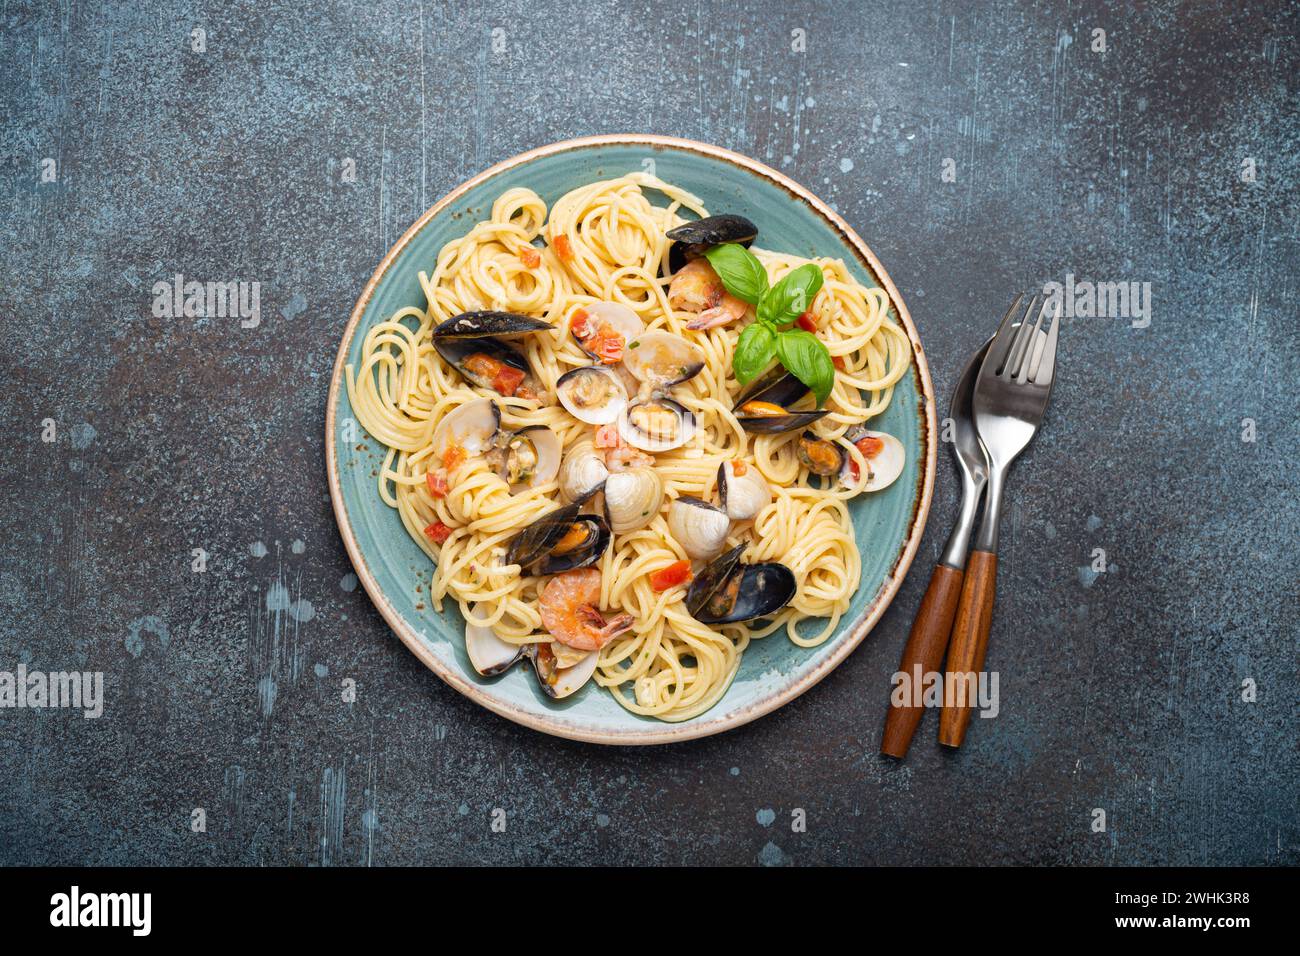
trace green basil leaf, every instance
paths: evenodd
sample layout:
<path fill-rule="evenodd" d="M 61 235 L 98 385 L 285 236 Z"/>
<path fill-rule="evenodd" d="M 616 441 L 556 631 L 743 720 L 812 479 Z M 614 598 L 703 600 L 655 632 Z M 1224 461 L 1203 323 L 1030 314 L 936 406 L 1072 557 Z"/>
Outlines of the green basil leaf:
<path fill-rule="evenodd" d="M 753 380 L 771 362 L 777 347 L 778 334 L 768 326 L 754 321 L 741 332 L 733 357 L 733 370 L 738 381 L 743 385 Z"/>
<path fill-rule="evenodd" d="M 807 263 L 787 273 L 759 302 L 756 314 L 761 321 L 777 326 L 789 324 L 810 307 L 824 280 L 820 267 L 813 263 Z"/>
<path fill-rule="evenodd" d="M 827 348 L 815 335 L 800 329 L 793 329 L 777 334 L 776 353 L 783 365 L 815 393 L 819 407 L 826 400 L 832 390 L 834 379 L 834 364 Z"/>
<path fill-rule="evenodd" d="M 709 248 L 704 255 L 721 280 L 728 293 L 737 298 L 756 306 L 768 288 L 768 279 L 766 270 L 754 255 L 738 244 L 730 243 Z"/>

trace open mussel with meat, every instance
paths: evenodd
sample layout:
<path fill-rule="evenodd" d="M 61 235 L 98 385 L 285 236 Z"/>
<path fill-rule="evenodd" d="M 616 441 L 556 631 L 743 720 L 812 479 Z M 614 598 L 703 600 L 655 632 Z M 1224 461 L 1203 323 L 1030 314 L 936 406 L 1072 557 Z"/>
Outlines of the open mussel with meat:
<path fill-rule="evenodd" d="M 608 548 L 613 535 L 604 516 L 580 513 L 581 504 L 574 503 L 543 515 L 508 541 L 505 561 L 509 564 L 517 564 L 526 571 L 540 575 L 551 575 L 589 566 L 597 562 Z"/>
<path fill-rule="evenodd" d="M 742 429 L 753 434 L 776 434 L 807 427 L 829 413 L 824 409 L 797 410 L 792 407 L 810 393 L 808 387 L 792 373 L 782 373 L 778 370 L 753 384 L 737 398 L 733 411 Z"/>
<path fill-rule="evenodd" d="M 839 476 L 844 469 L 848 457 L 842 445 L 834 441 L 822 437 L 811 431 L 805 431 L 796 442 L 796 456 L 800 464 L 812 474 L 825 477 Z"/>
<path fill-rule="evenodd" d="M 740 560 L 746 546 L 741 544 L 719 556 L 696 574 L 687 594 L 686 607 L 695 619 L 706 624 L 722 624 L 737 623 L 769 616 L 781 610 L 793 600 L 797 586 L 794 574 L 786 565 L 774 562 L 743 564 Z"/>
<path fill-rule="evenodd" d="M 532 376 L 525 355 L 505 340 L 528 334 L 553 329 L 549 323 L 513 313 L 490 311 L 475 311 L 460 314 L 441 323 L 430 332 L 434 347 L 443 358 L 474 386 L 493 390 L 504 396 L 537 399 L 540 394 L 539 386 Z"/>

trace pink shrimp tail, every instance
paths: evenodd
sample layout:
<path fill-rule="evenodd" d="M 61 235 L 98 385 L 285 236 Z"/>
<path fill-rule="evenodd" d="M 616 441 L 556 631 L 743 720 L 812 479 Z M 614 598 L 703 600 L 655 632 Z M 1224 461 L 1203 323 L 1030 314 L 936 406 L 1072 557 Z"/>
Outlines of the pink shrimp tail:
<path fill-rule="evenodd" d="M 629 614 L 621 614 L 609 621 L 599 632 L 602 643 L 630 628 L 633 623 L 633 617 Z"/>
<path fill-rule="evenodd" d="M 704 310 L 695 318 L 686 323 L 686 328 L 693 330 L 704 330 L 728 324 L 736 318 L 729 311 L 720 307 Z"/>

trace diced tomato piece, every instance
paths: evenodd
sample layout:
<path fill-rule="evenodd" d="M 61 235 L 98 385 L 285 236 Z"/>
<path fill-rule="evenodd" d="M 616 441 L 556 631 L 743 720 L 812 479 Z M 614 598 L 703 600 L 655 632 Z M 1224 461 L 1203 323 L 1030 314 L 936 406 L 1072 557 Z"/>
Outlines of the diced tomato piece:
<path fill-rule="evenodd" d="M 617 424 L 607 424 L 597 428 L 595 433 L 594 446 L 600 449 L 609 449 L 619 447 L 621 440 Z"/>
<path fill-rule="evenodd" d="M 525 377 L 525 373 L 523 371 L 503 363 L 493 379 L 492 386 L 500 394 L 504 396 L 513 396 Z"/>
<path fill-rule="evenodd" d="M 732 470 L 734 475 L 738 477 L 745 475 L 747 471 L 747 463 L 741 459 L 732 460 Z"/>
<path fill-rule="evenodd" d="M 619 363 L 623 357 L 625 345 L 625 340 L 623 335 L 617 331 L 606 326 L 602 326 L 595 338 L 588 346 L 593 353 L 598 356 L 602 364 L 613 365 Z"/>
<path fill-rule="evenodd" d="M 884 447 L 883 442 L 879 439 L 872 436 L 867 436 L 854 443 L 856 447 L 868 461 L 876 456 Z M 851 481 L 856 484 L 859 479 L 860 471 L 857 462 L 850 458 L 849 465 L 851 476 Z"/>
<path fill-rule="evenodd" d="M 573 250 L 567 236 L 563 235 L 553 236 L 551 244 L 559 258 L 564 262 L 571 262 L 574 258 Z"/>
<path fill-rule="evenodd" d="M 652 589 L 658 593 L 690 581 L 692 577 L 689 560 L 681 560 L 651 573 L 649 579 Z"/>
<path fill-rule="evenodd" d="M 453 529 L 439 521 L 435 521 L 424 529 L 425 534 L 433 543 L 441 544 L 445 542 L 451 534 Z"/>
<path fill-rule="evenodd" d="M 444 466 L 448 472 L 454 471 L 458 466 L 466 461 L 468 456 L 466 450 L 458 444 L 450 443 L 445 447 L 442 457 Z"/>
<path fill-rule="evenodd" d="M 810 308 L 800 315 L 796 321 L 799 328 L 811 333 L 815 333 L 817 329 L 816 316 Z"/>
<path fill-rule="evenodd" d="M 519 257 L 525 267 L 532 269 L 537 268 L 541 262 L 541 256 L 539 251 L 534 247 L 530 245 L 526 245 L 520 250 Z"/>
<path fill-rule="evenodd" d="M 570 322 L 570 329 L 574 336 L 581 340 L 587 337 L 589 333 L 588 325 L 589 315 L 584 309 L 578 308 L 572 315 Z"/>
<path fill-rule="evenodd" d="M 445 474 L 441 472 L 428 472 L 426 475 L 426 482 L 431 495 L 437 498 L 441 498 L 445 497 L 449 489 L 447 478 Z"/>
<path fill-rule="evenodd" d="M 846 371 L 847 369 L 846 364 L 842 356 L 833 356 L 832 359 L 833 366 L 840 371 Z"/>
<path fill-rule="evenodd" d="M 880 453 L 884 446 L 883 440 L 873 436 L 866 436 L 855 442 L 855 446 L 862 454 L 864 458 L 870 460 Z"/>

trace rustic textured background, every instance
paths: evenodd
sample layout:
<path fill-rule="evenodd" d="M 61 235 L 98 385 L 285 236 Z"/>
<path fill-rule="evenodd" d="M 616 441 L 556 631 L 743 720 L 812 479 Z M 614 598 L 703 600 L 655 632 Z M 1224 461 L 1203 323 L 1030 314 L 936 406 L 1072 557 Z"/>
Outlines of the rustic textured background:
<path fill-rule="evenodd" d="M 679 14 L 644 3 L 256 3 L 5 4 L 0 11 L 0 277 L 6 453 L 0 461 L 0 669 L 103 670 L 106 715 L 0 710 L 0 863 L 366 864 L 431 862 L 1018 863 L 1298 863 L 1297 744 L 1297 206 L 1297 8 L 1291 4 L 1179 3 L 700 3 Z M 669 749 L 618 751 L 548 739 L 480 710 L 435 680 L 392 636 L 352 578 L 325 493 L 322 434 L 326 391 L 338 338 L 360 287 L 393 241 L 442 193 L 490 164 L 527 148 L 578 134 L 643 130 L 711 141 L 770 162 L 832 202 L 873 246 L 912 307 L 945 405 L 956 368 L 989 330 L 1014 289 L 1075 277 L 1152 284 L 1152 323 L 1076 318 L 1063 336 L 1062 372 L 1046 429 L 1013 475 L 990 664 L 1001 672 L 1002 716 L 976 723 L 961 753 L 940 752 L 930 714 L 905 764 L 877 757 L 885 693 L 927 574 L 915 572 L 879 628 L 837 672 L 799 701 L 743 730 Z M 151 285 L 177 272 L 202 280 L 261 282 L 261 321 L 153 318 Z M 954 512 L 954 480 L 945 460 L 919 565 L 934 560 Z M 259 703 L 258 682 L 275 668 L 282 675 L 272 708 Z M 207 833 L 190 832 L 192 808 L 206 808 Z M 193 548 L 211 555 L 206 573 L 191 571 Z M 1107 810 L 1107 832 L 1091 832 L 1094 807 Z M 496 807 L 507 811 L 506 833 L 488 828 Z M 1108 572 L 1092 572 L 1093 548 L 1105 549 Z M 791 832 L 794 809 L 806 810 L 807 833 Z M 341 701 L 343 679 L 357 681 L 356 703 Z"/>

